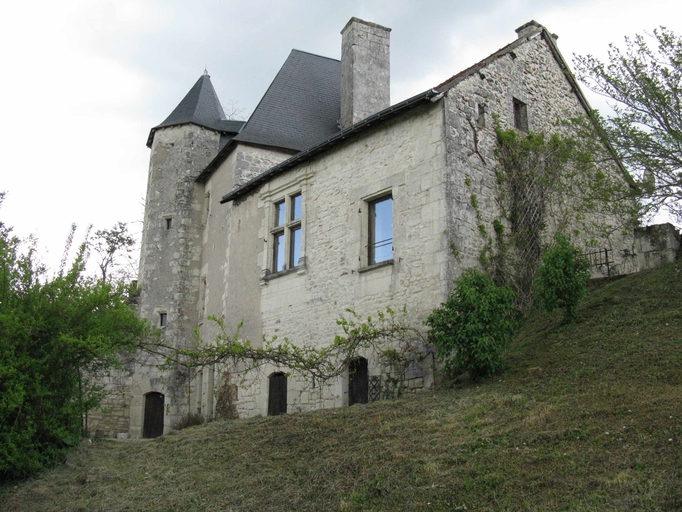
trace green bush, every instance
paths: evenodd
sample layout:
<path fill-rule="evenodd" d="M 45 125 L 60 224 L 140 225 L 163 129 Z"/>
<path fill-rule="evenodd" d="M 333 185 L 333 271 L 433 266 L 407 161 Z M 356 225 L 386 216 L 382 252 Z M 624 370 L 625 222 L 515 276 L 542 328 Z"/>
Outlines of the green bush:
<path fill-rule="evenodd" d="M 540 305 L 546 310 L 551 312 L 558 308 L 564 308 L 564 322 L 569 323 L 576 320 L 578 316 L 578 304 L 585 297 L 587 290 L 587 282 L 590 276 L 589 269 L 589 261 L 582 257 L 572 244 L 569 238 L 561 234 L 556 234 L 554 244 L 543 254 L 541 263 L 535 283 L 536 297 Z"/>
<path fill-rule="evenodd" d="M 500 370 L 503 366 L 502 350 L 511 337 L 515 326 L 515 295 L 509 288 L 495 285 L 491 278 L 477 270 L 469 269 L 455 283 L 455 288 L 445 303 L 433 311 L 425 323 L 430 329 L 428 338 L 437 349 L 438 358 L 444 362 L 446 369 L 457 369 L 469 373 L 470 378 L 475 379 L 488 376 Z"/>
<path fill-rule="evenodd" d="M 26 477 L 64 459 L 64 448 L 77 444 L 83 432 L 82 418 L 101 398 L 100 388 L 87 377 L 117 364 L 120 350 L 133 350 L 149 333 L 147 324 L 139 319 L 128 304 L 127 288 L 86 277 L 84 273 L 84 245 L 71 268 L 52 277 L 37 263 L 32 248 L 22 251 L 22 241 L 11 234 L 11 230 L 0 221 L 0 480 Z"/>

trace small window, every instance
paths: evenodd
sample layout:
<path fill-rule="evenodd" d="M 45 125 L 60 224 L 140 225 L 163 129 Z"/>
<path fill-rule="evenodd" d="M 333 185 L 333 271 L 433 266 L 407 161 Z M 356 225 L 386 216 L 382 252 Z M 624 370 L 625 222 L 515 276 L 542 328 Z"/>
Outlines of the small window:
<path fill-rule="evenodd" d="M 368 226 L 369 230 L 368 251 L 368 264 L 372 265 L 393 259 L 393 218 L 392 197 L 388 196 L 376 200 L 369 203 L 369 219 Z"/>
<path fill-rule="evenodd" d="M 159 325 L 161 328 L 165 328 L 167 325 L 167 313 L 163 312 L 164 313 L 159 313 Z"/>
<path fill-rule="evenodd" d="M 204 318 L 206 313 L 207 289 L 207 279 L 204 275 L 201 280 L 200 289 L 200 302 L 201 312 L 200 319 Z"/>
<path fill-rule="evenodd" d="M 301 257 L 302 237 L 302 195 L 298 193 L 287 197 L 283 200 L 274 203 L 274 212 L 273 227 L 271 231 L 272 253 L 272 271 L 276 273 L 297 267 Z"/>
<path fill-rule="evenodd" d="M 165 228 L 166 230 L 170 230 L 172 227 L 172 218 L 170 217 L 168 217 L 164 219 L 165 221 Z"/>
<path fill-rule="evenodd" d="M 485 128 L 486 125 L 485 120 L 485 106 L 482 104 L 478 104 L 478 112 L 477 127 L 480 129 Z"/>
<path fill-rule="evenodd" d="M 514 117 L 514 127 L 518 130 L 526 132 L 528 131 L 528 126 L 527 105 L 514 97 L 513 101 Z"/>

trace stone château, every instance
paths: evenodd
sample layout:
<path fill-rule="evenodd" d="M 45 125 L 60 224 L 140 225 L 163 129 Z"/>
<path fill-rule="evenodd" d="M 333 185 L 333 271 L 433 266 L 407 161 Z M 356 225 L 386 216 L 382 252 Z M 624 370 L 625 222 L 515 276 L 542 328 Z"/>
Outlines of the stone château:
<path fill-rule="evenodd" d="M 389 28 L 354 18 L 343 28 L 341 61 L 293 49 L 247 122 L 227 120 L 208 75 L 204 73 L 166 120 L 151 130 L 147 143 L 151 150 L 140 266 L 140 315 L 161 329 L 166 340 L 179 347 L 193 345 L 197 328 L 204 340 L 214 339 L 219 330 L 209 316 L 222 317 L 229 333 L 242 324 L 240 335 L 255 342 L 273 335 L 303 344 L 327 346 L 338 332 L 337 318 L 348 307 L 365 316 L 406 305 L 411 324 L 420 326 L 431 310 L 445 300 L 453 282 L 466 268 L 478 266 L 483 244 L 479 224 L 491 224 L 500 216 L 496 175 L 494 115 L 503 128 L 551 133 L 557 121 L 587 114 L 590 108 L 557 47 L 556 37 L 534 20 L 518 28 L 515 40 L 478 63 L 426 91 L 394 105 L 390 101 Z M 221 367 L 211 367 L 190 376 L 158 371 L 154 366 L 138 367 L 125 382 L 123 408 L 131 437 L 161 435 L 187 412 L 215 415 L 218 400 L 228 395 L 233 411 L 240 417 L 336 407 L 380 398 L 385 369 L 372 353 L 351 362 L 351 371 L 327 386 L 312 386 L 288 374 L 288 368 L 269 366 L 252 375 L 224 375 Z M 407 373 L 402 384 L 411 391 L 433 386 L 432 362 L 427 359 Z M 621 234 L 597 241 L 599 247 L 608 247 L 617 267 L 632 246 L 633 237 Z M 353 379 L 371 382 L 378 387 L 370 397 L 367 385 L 353 387 Z M 470 203 L 476 193 L 478 209 Z"/>

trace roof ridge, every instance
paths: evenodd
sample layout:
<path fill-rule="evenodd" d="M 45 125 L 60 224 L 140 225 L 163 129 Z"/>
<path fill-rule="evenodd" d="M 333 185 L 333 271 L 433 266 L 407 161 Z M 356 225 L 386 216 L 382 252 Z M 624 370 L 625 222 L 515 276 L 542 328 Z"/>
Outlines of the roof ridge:
<path fill-rule="evenodd" d="M 293 48 L 290 53 L 290 54 L 294 52 L 302 53 L 317 57 L 318 57 L 337 62 L 341 62 L 340 59 L 337 59 L 330 57 L 303 50 L 298 50 L 300 49 Z"/>

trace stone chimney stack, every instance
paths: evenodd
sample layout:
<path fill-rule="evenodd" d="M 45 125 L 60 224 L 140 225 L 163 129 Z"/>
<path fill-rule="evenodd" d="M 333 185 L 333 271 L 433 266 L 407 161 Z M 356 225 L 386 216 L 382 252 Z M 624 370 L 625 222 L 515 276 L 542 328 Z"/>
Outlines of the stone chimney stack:
<path fill-rule="evenodd" d="M 341 85 L 341 128 L 344 129 L 369 116 L 390 106 L 390 33 L 391 29 L 353 17 L 342 30 Z"/>
<path fill-rule="evenodd" d="M 539 23 L 534 20 L 531 20 L 523 25 L 516 29 L 517 38 L 520 39 L 527 37 L 533 34 L 541 31 L 543 27 Z"/>

